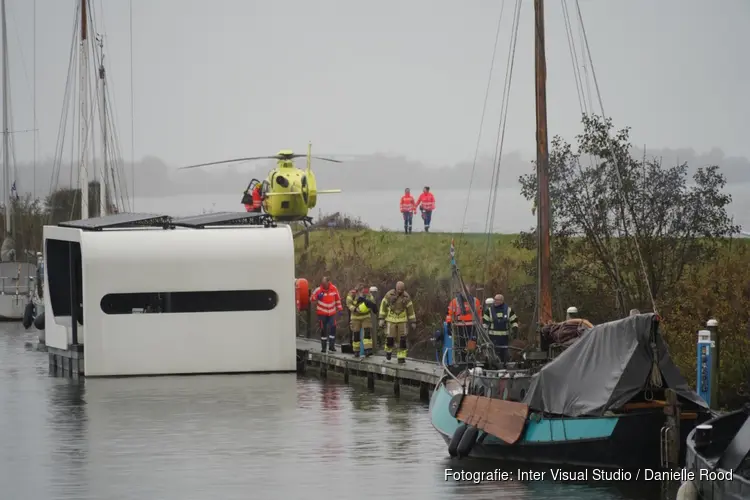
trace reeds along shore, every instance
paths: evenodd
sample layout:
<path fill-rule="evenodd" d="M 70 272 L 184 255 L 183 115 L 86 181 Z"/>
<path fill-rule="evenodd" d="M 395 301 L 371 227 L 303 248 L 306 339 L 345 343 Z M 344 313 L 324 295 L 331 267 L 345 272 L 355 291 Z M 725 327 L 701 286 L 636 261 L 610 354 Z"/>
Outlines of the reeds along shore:
<path fill-rule="evenodd" d="M 305 250 L 303 237 L 296 240 L 297 267 L 295 276 L 307 278 L 314 285 L 327 274 L 343 295 L 359 282 L 377 286 L 382 295 L 399 280 L 403 280 L 414 300 L 418 326 L 417 331 L 409 334 L 410 356 L 434 359 L 435 353 L 430 337 L 441 325 L 446 313 L 450 290 L 449 250 L 451 238 L 455 238 L 459 263 L 464 279 L 479 286 L 484 297 L 502 293 L 517 312 L 522 324 L 521 331 L 525 334 L 532 328 L 535 289 L 534 278 L 528 271 L 534 254 L 518 247 L 516 235 L 492 235 L 488 241 L 487 235 L 456 235 L 437 233 L 404 235 L 400 233 L 369 230 L 355 220 L 348 219 L 338 227 L 310 232 L 309 248 Z M 725 240 L 714 259 L 686 270 L 677 284 L 657 299 L 658 312 L 662 318 L 663 331 L 672 355 L 686 378 L 693 386 L 695 382 L 697 332 L 710 317 L 719 320 L 721 340 L 721 401 L 728 406 L 740 404 L 744 400 L 750 364 L 750 343 L 748 339 L 748 314 L 750 310 L 750 239 Z M 565 296 L 565 287 L 553 281 L 554 317 L 563 319 L 567 306 L 575 305 L 584 316 L 596 324 L 619 317 L 614 291 L 603 289 L 599 284 L 591 283 L 591 292 L 583 295 Z M 346 324 L 339 324 L 339 334 L 342 340 L 348 331 Z"/>

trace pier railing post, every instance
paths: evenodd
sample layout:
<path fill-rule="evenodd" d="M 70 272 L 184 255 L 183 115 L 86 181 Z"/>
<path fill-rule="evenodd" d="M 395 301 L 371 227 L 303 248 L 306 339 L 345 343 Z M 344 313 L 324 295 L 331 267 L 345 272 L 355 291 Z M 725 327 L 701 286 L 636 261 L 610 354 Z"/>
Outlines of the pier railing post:
<path fill-rule="evenodd" d="M 307 325 L 306 338 L 312 338 L 313 322 L 313 308 L 312 301 L 308 300 L 307 317 Z"/>

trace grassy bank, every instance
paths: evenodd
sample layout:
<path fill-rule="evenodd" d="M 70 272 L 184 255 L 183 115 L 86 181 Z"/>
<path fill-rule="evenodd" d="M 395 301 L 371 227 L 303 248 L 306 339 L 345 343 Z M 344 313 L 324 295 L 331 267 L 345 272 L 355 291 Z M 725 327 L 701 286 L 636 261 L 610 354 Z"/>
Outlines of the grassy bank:
<path fill-rule="evenodd" d="M 382 295 L 399 280 L 404 281 L 415 302 L 418 322 L 417 332 L 410 334 L 411 354 L 426 357 L 435 357 L 428 337 L 441 325 L 446 312 L 450 289 L 450 234 L 398 233 L 361 229 L 328 229 L 310 233 L 310 248 L 305 252 L 303 238 L 296 240 L 297 275 L 316 283 L 327 274 L 343 293 L 361 281 L 378 287 Z M 672 354 L 684 376 L 695 386 L 696 333 L 711 316 L 719 320 L 722 339 L 722 400 L 730 404 L 736 403 L 744 392 L 750 363 L 750 347 L 747 336 L 750 301 L 750 246 L 748 240 L 727 240 L 716 257 L 699 266 L 687 269 L 677 286 L 657 302 L 658 312 L 663 318 L 663 330 Z M 488 240 L 487 235 L 455 235 L 457 255 L 464 279 L 485 290 L 478 295 L 490 296 L 501 292 L 518 313 L 524 333 L 534 328 L 534 284 L 526 269 L 534 257 L 531 252 L 518 249 L 515 235 L 494 235 Z M 574 305 L 595 323 L 618 318 L 608 290 L 582 297 L 571 297 L 555 291 L 564 288 L 553 281 L 553 299 L 556 319 L 561 319 L 567 306 Z M 342 324 L 338 333 L 343 336 L 347 330 Z"/>

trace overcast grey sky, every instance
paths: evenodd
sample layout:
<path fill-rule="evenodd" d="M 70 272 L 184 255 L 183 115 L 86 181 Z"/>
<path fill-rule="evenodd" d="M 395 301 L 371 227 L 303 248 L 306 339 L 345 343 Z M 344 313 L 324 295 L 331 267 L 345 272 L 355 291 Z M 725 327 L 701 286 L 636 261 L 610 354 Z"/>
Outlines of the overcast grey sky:
<path fill-rule="evenodd" d="M 132 0 L 135 127 L 135 158 L 153 155 L 174 166 L 238 156 L 272 154 L 283 148 L 302 150 L 310 139 L 318 152 L 347 154 L 394 153 L 437 165 L 455 164 L 473 157 L 501 0 L 264 0 Z M 722 149 L 726 155 L 750 156 L 747 52 L 749 45 L 750 0 L 579 0 L 606 111 L 618 126 L 631 125 L 634 143 L 660 148 Z M 14 129 L 32 129 L 33 7 L 36 3 L 37 158 L 53 156 L 65 87 L 76 0 L 7 0 Z M 560 0 L 547 0 L 548 109 L 550 133 L 573 137 L 580 129 L 578 105 Z M 105 33 L 110 85 L 114 91 L 123 155 L 130 160 L 130 65 L 128 0 L 91 0 L 98 18 L 97 31 Z M 534 130 L 532 0 L 523 1 L 505 149 L 533 158 Z M 506 0 L 487 127 L 496 130 L 514 1 Z M 32 134 L 18 134 L 15 139 L 18 160 L 32 158 Z M 487 131 L 481 150 L 491 155 L 495 139 Z"/>

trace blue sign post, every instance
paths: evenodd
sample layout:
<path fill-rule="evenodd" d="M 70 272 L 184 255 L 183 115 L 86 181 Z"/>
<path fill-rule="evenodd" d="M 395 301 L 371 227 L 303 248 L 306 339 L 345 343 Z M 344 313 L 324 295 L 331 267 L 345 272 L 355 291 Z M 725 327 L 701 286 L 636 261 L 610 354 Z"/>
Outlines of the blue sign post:
<path fill-rule="evenodd" d="M 711 369 L 711 347 L 710 332 L 707 330 L 702 330 L 698 332 L 697 352 L 697 375 L 696 382 L 698 394 L 711 406 L 711 385 L 710 381 Z"/>
<path fill-rule="evenodd" d="M 696 372 L 696 378 L 697 392 L 713 410 L 718 408 L 719 357 L 718 322 L 714 319 L 707 321 L 707 329 L 698 332 L 697 347 Z"/>

